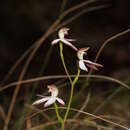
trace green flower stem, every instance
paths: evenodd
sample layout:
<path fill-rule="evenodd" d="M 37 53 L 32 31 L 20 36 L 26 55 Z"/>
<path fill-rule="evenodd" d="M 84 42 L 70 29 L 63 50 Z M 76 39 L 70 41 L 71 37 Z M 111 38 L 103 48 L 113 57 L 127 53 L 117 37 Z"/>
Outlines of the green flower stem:
<path fill-rule="evenodd" d="M 58 108 L 56 103 L 54 103 L 55 111 L 59 122 L 61 123 L 62 121 L 62 117 L 60 115 L 58 111 Z"/>
<path fill-rule="evenodd" d="M 61 123 L 62 130 L 64 130 L 64 122 L 62 118 L 59 113 L 57 104 L 55 102 L 54 104 L 55 110 L 59 123 Z"/>
<path fill-rule="evenodd" d="M 71 91 L 69 101 L 66 112 L 64 118 L 64 122 L 65 122 L 69 113 L 70 108 L 72 101 L 73 94 L 75 86 L 75 85 L 77 82 L 79 78 L 80 74 L 80 69 L 78 67 L 78 71 L 77 74 L 72 83 L 71 87 Z"/>
<path fill-rule="evenodd" d="M 62 125 L 62 130 L 64 130 L 65 126 L 64 128 L 64 120 L 61 125 Z"/>
<path fill-rule="evenodd" d="M 63 45 L 60 41 L 59 45 L 60 47 L 60 55 L 64 69 L 68 78 L 69 78 L 71 85 L 73 81 L 72 80 L 70 76 L 66 66 L 65 63 L 63 53 Z"/>
<path fill-rule="evenodd" d="M 76 77 L 75 76 L 74 80 L 72 80 L 67 69 L 67 67 L 66 67 L 64 58 L 63 53 L 63 45 L 60 41 L 59 45 L 60 49 L 60 55 L 63 66 L 67 76 L 69 79 L 71 85 L 71 89 L 69 101 L 65 115 L 63 120 L 62 121 L 62 130 L 64 129 L 64 124 L 67 119 L 71 105 L 72 101 L 73 94 L 75 85 L 77 82 L 79 78 L 80 74 L 80 70 L 78 67 L 78 71 Z"/>

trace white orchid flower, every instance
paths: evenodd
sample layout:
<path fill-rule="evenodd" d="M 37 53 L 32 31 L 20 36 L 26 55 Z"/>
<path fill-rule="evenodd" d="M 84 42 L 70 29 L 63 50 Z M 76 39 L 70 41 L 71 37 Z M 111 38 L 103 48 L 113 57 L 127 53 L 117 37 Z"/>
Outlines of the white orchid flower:
<path fill-rule="evenodd" d="M 79 50 L 73 45 L 71 45 L 73 44 L 69 42 L 73 41 L 77 41 L 74 39 L 67 39 L 63 36 L 68 35 L 69 28 L 64 28 L 66 27 L 62 28 L 61 28 L 58 33 L 58 37 L 60 38 L 53 40 L 51 44 L 53 45 L 56 44 L 61 41 L 63 43 L 69 46 L 75 50 L 75 51 Z"/>
<path fill-rule="evenodd" d="M 97 70 L 98 70 L 98 67 L 104 67 L 100 64 L 96 63 L 89 60 L 84 60 L 83 56 L 88 53 L 85 52 L 89 50 L 89 47 L 86 48 L 80 48 L 82 49 L 78 50 L 77 55 L 79 59 L 79 65 L 80 69 L 88 72 L 88 68 L 87 67 Z"/>
<path fill-rule="evenodd" d="M 58 90 L 56 86 L 54 85 L 48 85 L 49 92 L 51 93 L 51 96 L 48 96 L 36 95 L 43 98 L 40 99 L 35 101 L 32 105 L 36 105 L 40 104 L 44 102 L 46 102 L 44 105 L 44 107 L 47 107 L 54 103 L 56 102 L 54 101 L 58 101 L 60 104 L 65 105 L 64 101 L 60 98 L 56 97 L 58 96 Z"/>

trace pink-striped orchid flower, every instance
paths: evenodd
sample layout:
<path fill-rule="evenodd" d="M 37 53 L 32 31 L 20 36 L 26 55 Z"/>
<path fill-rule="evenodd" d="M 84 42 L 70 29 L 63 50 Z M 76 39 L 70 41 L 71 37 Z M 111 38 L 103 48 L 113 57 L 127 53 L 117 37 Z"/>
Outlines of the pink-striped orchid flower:
<path fill-rule="evenodd" d="M 36 95 L 42 98 L 37 100 L 31 105 L 36 105 L 46 102 L 44 105 L 44 107 L 46 107 L 50 106 L 50 105 L 55 103 L 55 101 L 58 101 L 60 104 L 65 105 L 64 101 L 60 98 L 56 96 L 58 96 L 58 88 L 54 85 L 48 85 L 49 92 L 51 93 L 51 96 L 48 96 Z"/>
<path fill-rule="evenodd" d="M 80 69 L 88 72 L 88 67 L 95 70 L 98 70 L 98 67 L 104 67 L 100 64 L 96 63 L 89 60 L 84 60 L 84 55 L 88 53 L 85 52 L 89 50 L 89 47 L 86 48 L 82 48 L 78 50 L 77 54 L 79 61 L 78 62 Z"/>
<path fill-rule="evenodd" d="M 76 51 L 79 50 L 70 42 L 73 41 L 77 41 L 73 39 L 69 39 L 65 38 L 65 35 L 68 35 L 69 28 L 63 27 L 65 28 L 61 28 L 58 33 L 58 37 L 60 38 L 53 40 L 51 44 L 53 45 L 59 43 L 57 42 L 61 42 L 69 46 Z"/>

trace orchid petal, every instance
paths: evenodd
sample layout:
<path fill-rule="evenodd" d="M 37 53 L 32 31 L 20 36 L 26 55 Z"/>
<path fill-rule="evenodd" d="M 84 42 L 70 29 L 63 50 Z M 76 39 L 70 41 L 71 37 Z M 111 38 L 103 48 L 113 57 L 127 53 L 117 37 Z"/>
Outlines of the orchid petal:
<path fill-rule="evenodd" d="M 89 64 L 85 64 L 90 68 L 95 70 L 99 70 L 98 69 L 95 65 Z"/>
<path fill-rule="evenodd" d="M 75 50 L 77 51 L 78 49 L 73 45 L 65 39 L 61 39 L 62 42 L 71 47 Z"/>
<path fill-rule="evenodd" d="M 43 98 L 38 100 L 33 103 L 32 105 L 37 105 L 42 103 L 50 99 L 50 97 L 45 97 Z"/>
<path fill-rule="evenodd" d="M 68 41 L 78 41 L 75 39 L 68 39 L 64 38 Z"/>
<path fill-rule="evenodd" d="M 44 104 L 44 107 L 46 107 L 54 103 L 56 99 L 56 97 L 50 97 L 48 101 Z"/>
<path fill-rule="evenodd" d="M 53 45 L 59 42 L 60 40 L 61 39 L 56 39 L 52 41 L 51 44 Z"/>
<path fill-rule="evenodd" d="M 64 101 L 60 98 L 56 97 L 56 99 L 60 104 L 65 105 Z"/>
<path fill-rule="evenodd" d="M 87 47 L 79 49 L 79 52 L 84 52 L 89 50 L 90 48 L 91 47 Z"/>
<path fill-rule="evenodd" d="M 90 65 L 93 65 L 99 67 L 104 67 L 100 64 L 96 63 L 89 60 L 83 60 L 84 62 Z"/>
<path fill-rule="evenodd" d="M 88 72 L 88 70 L 86 66 L 85 65 L 83 60 L 79 60 L 79 66 L 81 70 L 84 70 Z"/>

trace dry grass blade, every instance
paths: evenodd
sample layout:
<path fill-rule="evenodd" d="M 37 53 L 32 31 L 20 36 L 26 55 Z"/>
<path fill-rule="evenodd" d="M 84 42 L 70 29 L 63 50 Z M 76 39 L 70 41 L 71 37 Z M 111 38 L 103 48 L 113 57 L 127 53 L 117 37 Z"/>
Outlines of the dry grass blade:
<path fill-rule="evenodd" d="M 3 107 L 0 105 L 0 115 L 5 122 L 6 117 Z"/>
<path fill-rule="evenodd" d="M 89 0 L 85 1 L 79 4 L 75 5 L 75 6 L 70 8 L 63 13 L 62 17 L 64 17 L 74 11 L 80 8 L 92 3 L 96 2 L 98 0 Z"/>
<path fill-rule="evenodd" d="M 60 29 L 60 28 L 65 26 L 78 18 L 82 15 L 86 13 L 90 12 L 101 9 L 108 7 L 107 5 L 103 5 L 99 6 L 93 7 L 86 9 L 85 9 L 81 11 L 72 17 L 65 21 L 60 24 L 56 29 L 56 30 Z"/>
<path fill-rule="evenodd" d="M 88 99 L 86 100 L 85 101 L 83 105 L 80 109 L 82 111 L 85 109 L 90 99 L 90 93 L 88 91 L 88 94 L 86 98 Z M 80 113 L 76 113 L 76 114 L 73 118 L 75 119 L 79 117 L 80 115 Z"/>
<path fill-rule="evenodd" d="M 119 117 L 111 115 L 101 115 L 101 117 L 114 120 L 122 122 L 120 121 L 124 122 L 127 122 L 127 120 L 126 120 L 121 117 Z"/>
<path fill-rule="evenodd" d="M 71 123 L 72 126 L 72 123 L 76 123 L 76 125 L 79 125 L 82 126 L 80 125 L 87 126 L 93 127 L 98 129 L 98 128 L 106 130 L 114 130 L 114 129 L 100 125 L 96 124 L 96 123 L 91 121 L 87 121 L 76 119 L 68 119 L 67 118 L 66 123 Z M 57 121 L 53 121 L 49 122 L 35 126 L 28 130 L 34 130 L 43 129 L 48 126 L 57 124 L 59 122 Z"/>
<path fill-rule="evenodd" d="M 98 52 L 94 61 L 95 63 L 97 61 L 101 53 L 105 46 L 113 40 L 128 33 L 129 31 L 130 33 L 130 29 L 128 29 L 115 35 L 106 40 L 101 47 Z"/>
<path fill-rule="evenodd" d="M 3 91 L 18 84 L 26 84 L 40 81 L 44 80 L 55 79 L 60 79 L 67 78 L 67 76 L 65 75 L 52 75 L 50 76 L 46 76 L 34 78 L 20 81 L 13 82 L 0 88 L 0 91 Z M 101 75 L 80 75 L 80 78 L 89 78 L 87 77 L 92 78 L 94 78 L 107 80 L 118 84 L 130 90 L 130 86 L 129 86 L 121 81 L 117 79 L 107 76 Z M 75 77 L 75 75 L 70 75 L 71 77 Z"/>
<path fill-rule="evenodd" d="M 96 57 L 95 58 L 94 62 L 97 62 L 98 59 L 105 46 L 113 40 L 128 33 L 129 31 L 130 33 L 130 29 L 128 29 L 115 35 L 111 37 L 106 40 L 105 41 L 102 45 L 97 53 Z M 93 69 L 90 69 L 89 75 L 91 75 L 93 71 Z M 89 78 L 88 79 L 89 81 Z"/>
<path fill-rule="evenodd" d="M 39 111 L 41 110 L 37 108 L 32 105 L 26 104 L 25 106 L 30 109 L 31 112 L 31 110 L 35 111 Z M 51 117 L 50 117 L 45 113 L 43 112 L 42 114 L 43 118 L 44 118 L 48 121 L 52 121 Z M 25 121 L 29 119 L 30 118 L 25 118 Z"/>
<path fill-rule="evenodd" d="M 74 108 L 70 108 L 71 111 L 73 111 L 81 113 L 88 116 L 92 117 L 96 119 L 98 119 L 107 123 L 121 128 L 125 130 L 130 130 L 128 127 L 122 125 L 109 120 L 97 115 L 95 115 L 91 113 L 82 111 Z M 52 110 L 55 108 L 46 108 L 46 109 L 39 111 L 32 115 L 31 118 L 38 114 L 42 112 L 44 112 L 48 110 Z M 58 107 L 58 109 L 68 109 L 65 107 Z M 36 129 L 32 129 L 30 130 L 34 130 Z"/>
<path fill-rule="evenodd" d="M 121 87 L 120 87 L 117 89 L 109 96 L 98 106 L 96 108 L 94 111 L 94 115 L 95 114 L 100 110 L 111 100 L 112 100 L 112 99 L 115 95 L 121 91 Z"/>
<path fill-rule="evenodd" d="M 30 48 L 25 51 L 21 57 L 20 55 L 20 57 L 16 62 L 11 68 L 5 77 L 2 82 L 3 85 L 5 81 L 6 82 L 16 69 L 21 62 L 26 58 L 24 57 L 28 57 L 27 56 L 31 51 L 34 47 L 34 43 Z"/>
<path fill-rule="evenodd" d="M 26 129 L 29 130 L 30 130 L 32 126 L 31 119 L 27 119 L 29 120 L 26 120 Z"/>
<path fill-rule="evenodd" d="M 87 106 L 88 102 L 89 104 L 90 96 L 90 92 L 88 92 L 88 94 L 86 98 L 88 100 L 85 100 L 85 101 L 81 108 L 80 109 L 81 111 L 85 111 L 84 110 Z M 80 115 L 82 113 L 78 112 L 73 116 L 73 119 L 77 119 Z M 74 130 L 76 129 L 76 126 L 75 126 L 71 129 Z"/>

